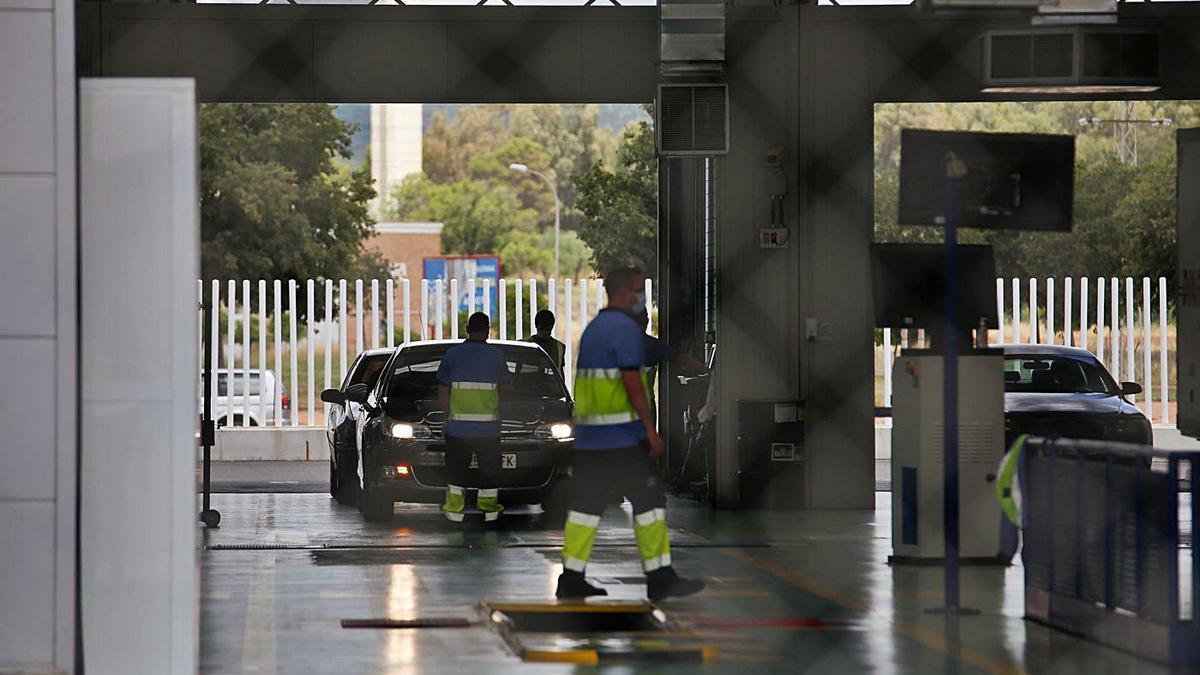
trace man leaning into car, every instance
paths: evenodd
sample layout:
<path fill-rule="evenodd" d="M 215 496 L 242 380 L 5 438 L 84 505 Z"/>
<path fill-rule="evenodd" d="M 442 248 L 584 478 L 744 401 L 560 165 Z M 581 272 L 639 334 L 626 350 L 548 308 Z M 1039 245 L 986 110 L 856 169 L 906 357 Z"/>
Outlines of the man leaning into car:
<path fill-rule="evenodd" d="M 464 520 L 467 488 L 478 489 L 476 504 L 486 522 L 497 521 L 503 509 L 498 499 L 501 469 L 500 439 L 501 435 L 500 400 L 500 386 L 510 383 L 511 379 L 501 348 L 487 343 L 490 327 L 488 315 L 478 312 L 469 317 L 467 323 L 467 340 L 449 349 L 442 360 L 437 373 L 439 399 L 447 419 L 444 430 L 446 444 L 445 459 L 447 488 L 443 511 L 447 519 L 458 523 Z M 473 463 L 478 468 L 476 480 L 472 480 Z"/>

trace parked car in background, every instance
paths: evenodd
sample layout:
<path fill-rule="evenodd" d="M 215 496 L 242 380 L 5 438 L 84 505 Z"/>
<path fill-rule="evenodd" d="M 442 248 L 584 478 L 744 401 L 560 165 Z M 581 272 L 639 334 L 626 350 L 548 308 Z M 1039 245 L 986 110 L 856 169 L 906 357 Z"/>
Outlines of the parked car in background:
<path fill-rule="evenodd" d="M 368 520 L 390 520 L 395 502 L 441 503 L 446 483 L 443 428 L 446 416 L 438 400 L 436 374 L 445 352 L 459 341 L 413 342 L 396 349 L 373 388 L 353 384 L 344 391 L 326 389 L 321 399 L 338 406 L 347 399 L 363 406 L 364 414 L 357 420 L 356 442 L 358 508 Z M 541 504 L 546 512 L 559 516 L 563 492 L 554 488 L 569 475 L 573 404 L 557 366 L 537 344 L 507 341 L 490 341 L 502 349 L 514 382 L 501 390 L 502 435 L 501 439 L 502 479 L 499 487 L 502 504 Z"/>
<path fill-rule="evenodd" d="M 1142 387 L 1134 382 L 1117 383 L 1101 362 L 1090 351 L 1058 345 L 1030 344 L 998 345 L 1005 353 L 1005 395 L 1006 441 L 1009 446 L 1020 434 L 1113 441 L 1153 445 L 1152 425 L 1140 409 L 1125 397 L 1142 392 Z"/>
<path fill-rule="evenodd" d="M 279 398 L 282 424 L 290 424 L 292 411 L 290 398 L 285 387 L 272 370 L 249 369 L 248 391 L 246 387 L 246 372 L 240 369 L 234 369 L 231 390 L 229 370 L 221 368 L 213 371 L 218 390 L 210 413 L 217 427 L 230 426 L 261 426 L 273 424 L 275 420 L 274 397 L 278 391 Z M 206 392 L 201 381 L 200 404 L 199 410 L 202 415 Z"/>
<path fill-rule="evenodd" d="M 357 460 L 356 445 L 357 422 L 363 415 L 363 404 L 346 398 L 346 393 L 352 386 L 368 391 L 375 386 L 387 361 L 395 351 L 394 347 L 364 351 L 359 354 L 348 369 L 345 378 L 338 388 L 325 390 L 320 397 L 328 404 L 326 416 L 327 435 L 330 451 L 330 494 L 342 504 L 354 504 L 358 494 Z"/>

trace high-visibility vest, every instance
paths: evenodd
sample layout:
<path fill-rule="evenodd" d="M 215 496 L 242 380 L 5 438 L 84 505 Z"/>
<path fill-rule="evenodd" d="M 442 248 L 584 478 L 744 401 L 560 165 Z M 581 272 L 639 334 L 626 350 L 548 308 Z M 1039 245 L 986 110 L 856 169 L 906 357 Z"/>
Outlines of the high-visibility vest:
<path fill-rule="evenodd" d="M 489 422 L 500 421 L 498 385 L 494 383 L 455 381 L 450 384 L 450 420 L 454 421 L 475 422 Z"/>
<path fill-rule="evenodd" d="M 625 389 L 620 368 L 581 368 L 576 371 L 575 382 L 575 425 L 612 425 L 637 421 L 639 417 L 631 402 Z M 643 372 L 642 380 L 645 387 L 646 378 Z"/>
<path fill-rule="evenodd" d="M 1021 508 L 1022 500 L 1019 481 L 1018 468 L 1023 447 L 1028 436 L 1020 435 L 1002 460 L 996 482 L 996 493 L 1002 510 L 1006 517 L 1017 527 L 1021 527 Z"/>

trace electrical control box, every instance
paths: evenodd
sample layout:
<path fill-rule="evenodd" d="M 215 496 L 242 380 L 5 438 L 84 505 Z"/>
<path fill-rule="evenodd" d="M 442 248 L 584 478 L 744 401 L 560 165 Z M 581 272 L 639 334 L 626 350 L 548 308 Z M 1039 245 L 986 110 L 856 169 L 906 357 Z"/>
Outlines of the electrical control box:
<path fill-rule="evenodd" d="M 934 350 L 905 350 L 895 362 L 893 376 L 892 504 L 893 508 L 893 562 L 937 562 L 944 558 L 943 356 Z M 959 356 L 958 448 L 960 529 L 960 558 L 981 561 L 1007 562 L 1012 554 L 1011 532 L 1005 533 L 1002 523 L 1003 516 L 995 492 L 994 477 L 1005 452 L 1003 354 L 999 349 L 973 351 Z"/>
<path fill-rule="evenodd" d="M 737 423 L 739 451 L 739 501 L 742 508 L 801 509 L 806 507 L 806 461 L 804 445 L 804 402 L 795 400 L 738 400 L 737 405 L 738 418 Z"/>

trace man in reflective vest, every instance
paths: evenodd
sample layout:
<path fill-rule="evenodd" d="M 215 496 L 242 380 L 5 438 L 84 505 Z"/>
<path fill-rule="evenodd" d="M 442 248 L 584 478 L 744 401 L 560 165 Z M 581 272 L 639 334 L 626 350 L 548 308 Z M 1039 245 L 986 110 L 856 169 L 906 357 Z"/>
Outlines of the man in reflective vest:
<path fill-rule="evenodd" d="M 650 415 L 641 371 L 645 358 L 642 333 L 633 316 L 645 307 L 644 278 L 636 270 L 620 269 L 607 274 L 604 282 L 610 304 L 587 326 L 581 338 L 575 378 L 575 424 L 573 497 L 565 528 L 563 564 L 556 595 L 560 598 L 576 598 L 607 594 L 605 590 L 588 584 L 584 574 L 609 495 L 614 492 L 629 498 L 633 506 L 635 536 L 651 600 L 688 595 L 703 589 L 703 581 L 678 577 L 671 563 L 665 512 L 666 498 L 657 474 L 656 460 L 664 448 Z"/>
<path fill-rule="evenodd" d="M 512 381 L 501 348 L 486 343 L 490 329 L 488 315 L 478 312 L 470 316 L 467 323 L 468 340 L 450 348 L 443 357 L 436 375 L 440 403 L 446 414 L 444 432 L 446 446 L 445 457 L 447 491 L 443 507 L 444 514 L 450 521 L 463 522 L 467 490 L 472 487 L 479 489 L 476 503 L 486 522 L 497 521 L 503 509 L 498 499 L 501 469 L 500 439 L 501 435 L 500 387 Z M 472 464 L 478 467 L 477 479 L 472 479 Z"/>
<path fill-rule="evenodd" d="M 526 340 L 539 345 L 550 357 L 552 361 L 559 369 L 560 373 L 565 371 L 565 345 L 553 337 L 551 333 L 556 321 L 555 315 L 549 309 L 540 309 L 535 316 L 535 323 L 536 333 Z"/>

